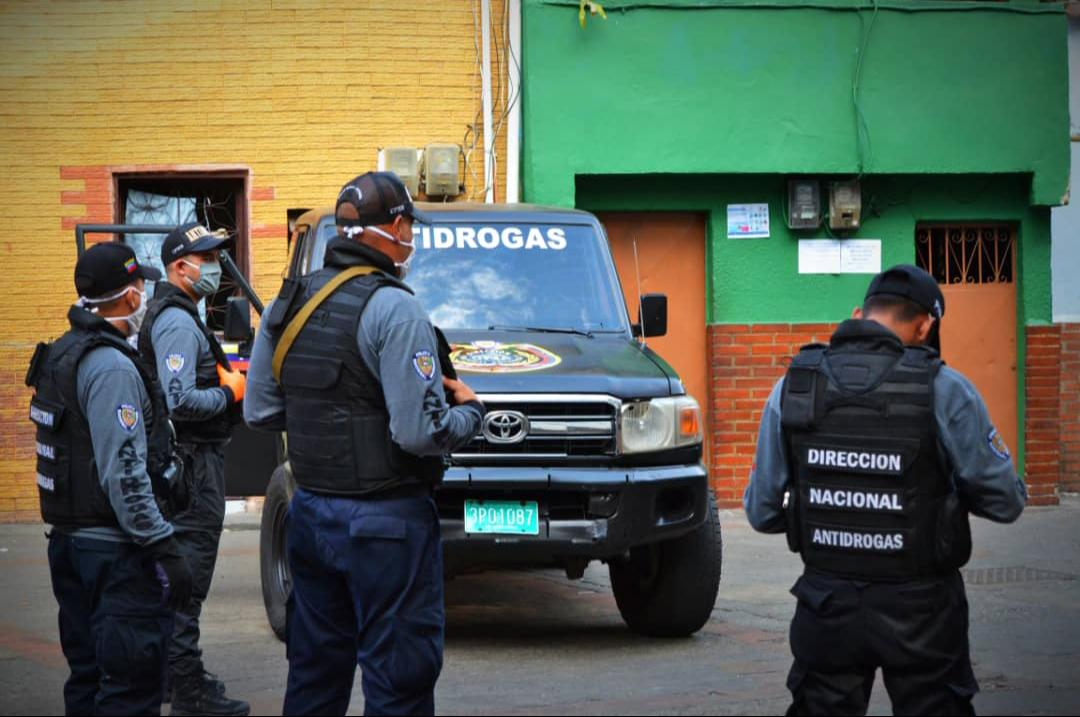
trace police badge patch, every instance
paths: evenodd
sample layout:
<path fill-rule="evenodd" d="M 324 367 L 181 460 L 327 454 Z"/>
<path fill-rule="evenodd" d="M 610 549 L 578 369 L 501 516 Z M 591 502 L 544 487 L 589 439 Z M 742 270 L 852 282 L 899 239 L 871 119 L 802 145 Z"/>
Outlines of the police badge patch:
<path fill-rule="evenodd" d="M 185 357 L 179 353 L 168 354 L 165 360 L 166 366 L 170 372 L 175 374 L 180 372 L 185 364 Z"/>
<path fill-rule="evenodd" d="M 434 357 L 431 352 L 424 350 L 415 353 L 412 359 L 413 366 L 418 375 L 425 381 L 431 381 L 434 375 L 435 367 Z"/>
<path fill-rule="evenodd" d="M 987 437 L 988 445 L 993 454 L 1003 461 L 1008 461 L 1011 456 L 1009 449 L 1003 438 L 996 428 L 992 428 Z"/>
<path fill-rule="evenodd" d="M 117 417 L 120 424 L 125 431 L 132 432 L 138 424 L 139 416 L 138 410 L 133 406 L 129 404 L 121 404 L 117 410 Z"/>

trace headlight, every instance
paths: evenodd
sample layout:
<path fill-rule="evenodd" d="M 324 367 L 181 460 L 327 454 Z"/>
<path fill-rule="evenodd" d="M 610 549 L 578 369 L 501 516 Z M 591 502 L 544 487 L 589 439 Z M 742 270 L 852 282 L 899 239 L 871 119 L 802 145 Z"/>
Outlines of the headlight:
<path fill-rule="evenodd" d="M 623 454 L 653 452 L 700 443 L 702 439 L 700 409 L 696 401 L 689 396 L 669 397 L 623 404 L 620 416 L 620 447 Z"/>

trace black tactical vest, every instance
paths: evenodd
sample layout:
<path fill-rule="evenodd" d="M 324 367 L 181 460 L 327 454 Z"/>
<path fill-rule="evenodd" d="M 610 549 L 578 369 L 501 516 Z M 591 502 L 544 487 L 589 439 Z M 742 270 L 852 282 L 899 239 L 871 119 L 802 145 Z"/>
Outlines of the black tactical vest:
<path fill-rule="evenodd" d="M 139 334 L 139 352 L 144 362 L 157 376 L 158 368 L 156 351 L 151 337 L 155 321 L 165 309 L 172 307 L 180 308 L 190 315 L 207 340 L 217 364 L 227 369 L 231 368 L 227 356 L 215 337 L 199 316 L 197 305 L 182 291 L 166 281 L 160 281 L 155 286 L 155 291 Z M 173 420 L 179 443 L 219 443 L 229 440 L 232 432 L 232 414 L 227 410 L 209 419 L 198 421 Z M 197 356 L 193 358 L 197 363 L 196 386 L 200 390 L 221 386 L 216 368 L 208 370 L 203 368 Z M 163 391 L 170 391 L 169 386 L 162 386 Z"/>
<path fill-rule="evenodd" d="M 960 508 L 944 454 L 940 446 L 934 413 L 933 382 L 942 363 L 935 352 L 924 348 L 905 348 L 893 334 L 874 322 L 850 320 L 841 325 L 828 346 L 808 345 L 795 357 L 785 379 L 782 397 L 782 423 L 792 483 L 789 487 L 789 540 L 809 567 L 837 576 L 866 580 L 899 581 L 940 574 L 967 562 L 971 547 L 967 513 Z"/>
<path fill-rule="evenodd" d="M 146 467 L 159 508 L 169 518 L 169 473 L 173 471 L 173 453 L 164 397 L 153 374 L 140 364 L 138 354 L 116 330 L 102 318 L 79 307 L 71 307 L 68 317 L 72 328 L 54 343 L 39 344 L 29 367 L 25 384 L 36 389 L 30 405 L 30 418 L 36 426 L 37 480 L 43 521 L 59 527 L 118 527 L 119 523 L 100 482 L 92 445 L 88 419 L 81 410 L 76 383 L 79 363 L 90 350 L 103 346 L 114 348 L 128 358 L 138 370 L 150 399 L 151 411 L 143 417 L 147 440 Z M 124 416 L 108 415 L 93 418 L 114 421 Z"/>
<path fill-rule="evenodd" d="M 288 458 L 297 483 L 308 490 L 328 494 L 360 496 L 393 493 L 413 487 L 419 489 L 437 484 L 444 473 L 443 457 L 420 457 L 404 451 L 391 438 L 388 413 L 380 381 L 367 367 L 357 347 L 357 333 L 362 313 L 376 289 L 410 291 L 407 286 L 385 274 L 378 272 L 347 281 L 314 312 L 295 340 L 282 365 L 280 383 L 285 396 Z M 270 317 L 270 328 L 279 336 L 302 305 L 345 266 L 336 264 L 284 285 Z M 348 265 L 370 263 L 358 257 L 347 256 Z"/>

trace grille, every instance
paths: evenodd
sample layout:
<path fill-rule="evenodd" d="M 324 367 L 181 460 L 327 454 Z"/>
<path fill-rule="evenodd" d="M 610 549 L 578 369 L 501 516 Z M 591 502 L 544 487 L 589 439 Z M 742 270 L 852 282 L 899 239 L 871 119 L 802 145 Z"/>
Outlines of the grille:
<path fill-rule="evenodd" d="M 453 458 L 522 458 L 534 456 L 553 457 L 578 457 L 614 455 L 616 451 L 616 423 L 618 402 L 613 399 L 591 397 L 579 399 L 566 398 L 551 400 L 482 397 L 490 415 L 498 411 L 513 411 L 524 415 L 529 421 L 529 429 L 524 441 L 509 444 L 491 442 L 482 433 L 455 454 Z"/>

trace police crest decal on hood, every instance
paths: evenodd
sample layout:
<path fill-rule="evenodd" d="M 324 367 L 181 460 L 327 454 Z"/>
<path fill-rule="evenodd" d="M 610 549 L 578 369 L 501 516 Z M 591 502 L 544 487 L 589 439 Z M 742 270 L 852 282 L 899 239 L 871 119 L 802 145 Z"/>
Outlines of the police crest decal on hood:
<path fill-rule="evenodd" d="M 452 344 L 451 360 L 458 371 L 480 373 L 513 373 L 539 370 L 553 367 L 562 362 L 561 357 L 541 347 L 526 343 L 502 343 L 494 341 L 474 341 L 468 344 Z"/>

